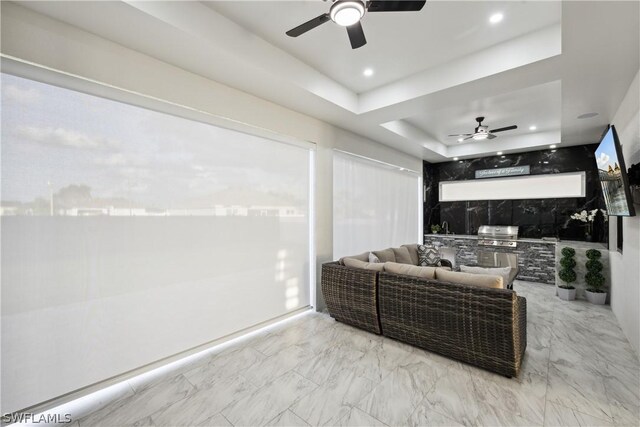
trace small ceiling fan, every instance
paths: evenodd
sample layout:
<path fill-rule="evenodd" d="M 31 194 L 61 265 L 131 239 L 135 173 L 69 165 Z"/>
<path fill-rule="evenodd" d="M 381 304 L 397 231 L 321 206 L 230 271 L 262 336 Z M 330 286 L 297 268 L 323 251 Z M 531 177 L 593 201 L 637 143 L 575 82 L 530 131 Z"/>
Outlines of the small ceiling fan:
<path fill-rule="evenodd" d="M 367 43 L 360 21 L 366 12 L 393 12 L 420 11 L 426 2 L 426 0 L 420 1 L 371 1 L 349 0 L 335 0 L 330 8 L 329 13 L 325 13 L 302 24 L 286 32 L 289 37 L 297 37 L 331 20 L 335 23 L 346 28 L 352 49 L 356 49 L 363 46 Z"/>
<path fill-rule="evenodd" d="M 488 130 L 488 126 L 483 126 L 482 123 L 485 119 L 485 117 L 478 117 L 475 119 L 478 123 L 478 126 L 475 128 L 474 133 L 461 134 L 447 135 L 450 137 L 465 137 L 461 140 L 466 140 L 470 139 L 479 140 L 491 139 L 496 138 L 495 133 L 517 129 L 517 125 L 513 125 L 492 130 Z"/>

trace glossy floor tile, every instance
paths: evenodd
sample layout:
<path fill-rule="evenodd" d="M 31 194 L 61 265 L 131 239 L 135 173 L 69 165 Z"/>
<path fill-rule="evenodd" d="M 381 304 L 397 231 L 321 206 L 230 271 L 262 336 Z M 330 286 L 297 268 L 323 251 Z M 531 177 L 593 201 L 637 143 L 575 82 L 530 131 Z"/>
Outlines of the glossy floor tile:
<path fill-rule="evenodd" d="M 528 299 L 528 346 L 520 377 L 511 379 L 336 322 L 325 314 L 310 313 L 197 359 L 175 370 L 130 382 L 132 393 L 124 395 L 79 420 L 80 427 L 99 425 L 136 426 L 305 426 L 328 425 L 351 426 L 502 426 L 640 426 L 640 365 L 609 307 L 594 306 L 584 301 L 565 302 L 557 299 L 552 286 L 516 281 L 515 290 Z"/>

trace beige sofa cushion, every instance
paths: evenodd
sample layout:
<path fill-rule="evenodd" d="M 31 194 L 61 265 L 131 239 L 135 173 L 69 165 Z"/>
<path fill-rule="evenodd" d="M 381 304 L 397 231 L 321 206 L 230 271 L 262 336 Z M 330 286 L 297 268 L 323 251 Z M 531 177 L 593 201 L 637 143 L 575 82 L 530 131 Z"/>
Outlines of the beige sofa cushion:
<path fill-rule="evenodd" d="M 419 257 L 418 253 L 417 244 L 405 244 L 407 245 L 403 245 L 400 247 L 405 247 L 408 249 L 412 262 L 412 264 L 417 266 L 419 262 Z"/>
<path fill-rule="evenodd" d="M 422 267 L 404 263 L 386 262 L 384 265 L 384 271 L 396 274 L 399 274 L 429 279 L 435 279 L 435 267 Z"/>
<path fill-rule="evenodd" d="M 377 251 L 373 251 L 373 253 L 377 256 L 381 263 L 390 262 L 396 262 L 395 254 L 392 248 Z"/>
<path fill-rule="evenodd" d="M 415 265 L 417 264 L 414 264 L 412 259 L 408 248 L 404 247 L 399 247 L 401 248 L 390 248 L 393 250 L 395 258 L 395 262 L 398 263 Z"/>
<path fill-rule="evenodd" d="M 367 270 L 380 271 L 384 270 L 384 263 L 371 263 L 363 261 L 353 258 L 347 258 L 349 257 L 343 259 L 345 266 L 354 268 L 358 268 Z"/>
<path fill-rule="evenodd" d="M 348 256 L 343 257 L 338 260 L 341 265 L 345 265 L 344 263 L 344 259 L 349 258 L 359 260 L 364 262 L 368 262 L 369 260 L 369 252 L 365 252 L 363 253 L 358 255 Z"/>
<path fill-rule="evenodd" d="M 503 284 L 507 286 L 510 282 L 511 271 L 511 267 L 489 267 L 469 266 L 465 266 L 461 265 L 460 269 L 462 272 L 475 274 L 496 275 L 503 277 Z"/>
<path fill-rule="evenodd" d="M 495 275 L 477 274 L 449 271 L 442 269 L 438 269 L 436 272 L 436 279 L 442 281 L 462 284 L 481 287 L 502 289 L 504 288 L 503 277 Z"/>

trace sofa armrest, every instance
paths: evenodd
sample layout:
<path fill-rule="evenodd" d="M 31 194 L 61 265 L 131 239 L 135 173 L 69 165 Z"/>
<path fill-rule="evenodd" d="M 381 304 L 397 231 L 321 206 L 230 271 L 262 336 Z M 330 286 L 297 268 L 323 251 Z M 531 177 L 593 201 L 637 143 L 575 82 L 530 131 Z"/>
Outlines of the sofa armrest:
<path fill-rule="evenodd" d="M 441 259 L 439 262 L 439 266 L 442 267 L 448 267 L 452 269 L 453 271 L 453 266 L 451 261 L 446 259 Z"/>
<path fill-rule="evenodd" d="M 322 265 L 321 282 L 321 288 L 329 314 L 337 320 L 377 334 L 381 333 L 378 311 L 378 272 L 374 271 L 348 267 L 341 265 L 337 262 L 330 262 Z"/>

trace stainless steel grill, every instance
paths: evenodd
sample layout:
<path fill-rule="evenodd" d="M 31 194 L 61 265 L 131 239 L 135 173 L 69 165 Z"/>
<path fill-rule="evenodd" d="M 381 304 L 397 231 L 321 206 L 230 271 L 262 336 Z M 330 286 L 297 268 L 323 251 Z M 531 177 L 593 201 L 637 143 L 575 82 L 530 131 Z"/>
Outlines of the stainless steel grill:
<path fill-rule="evenodd" d="M 480 246 L 513 248 L 517 247 L 518 232 L 518 226 L 503 226 L 481 225 L 478 230 L 478 245 Z"/>

